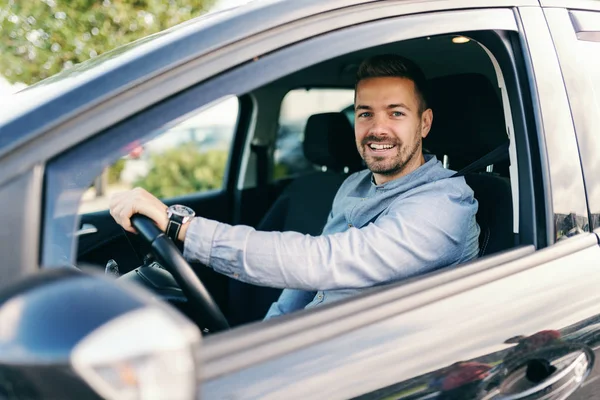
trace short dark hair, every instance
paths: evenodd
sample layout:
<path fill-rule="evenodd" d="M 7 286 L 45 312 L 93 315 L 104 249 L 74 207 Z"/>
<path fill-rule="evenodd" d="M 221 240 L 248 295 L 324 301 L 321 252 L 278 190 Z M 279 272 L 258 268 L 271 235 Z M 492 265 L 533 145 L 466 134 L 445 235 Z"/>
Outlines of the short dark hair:
<path fill-rule="evenodd" d="M 429 107 L 427 81 L 423 72 L 413 61 L 399 55 L 393 54 L 384 54 L 371 57 L 363 61 L 360 65 L 357 72 L 355 89 L 361 80 L 369 78 L 386 77 L 392 77 L 405 78 L 414 82 L 416 92 L 419 102 L 419 114 L 423 113 Z"/>

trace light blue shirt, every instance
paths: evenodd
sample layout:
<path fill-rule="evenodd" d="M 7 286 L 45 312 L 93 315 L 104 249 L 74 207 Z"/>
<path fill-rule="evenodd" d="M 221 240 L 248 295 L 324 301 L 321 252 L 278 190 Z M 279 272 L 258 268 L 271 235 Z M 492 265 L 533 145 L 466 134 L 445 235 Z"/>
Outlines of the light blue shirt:
<path fill-rule="evenodd" d="M 450 178 L 455 172 L 443 168 L 435 156 L 426 155 L 426 163 L 411 173 L 381 185 L 374 184 L 371 171 L 366 170 L 353 174 L 346 179 L 336 194 L 330 215 L 321 236 L 312 236 L 294 232 L 262 232 L 248 226 L 233 226 L 199 217 L 190 222 L 184 244 L 184 255 L 187 260 L 200 262 L 230 277 L 256 285 L 285 288 L 277 302 L 273 304 L 267 314 L 267 318 L 339 300 L 355 294 L 367 288 L 400 280 L 473 259 L 478 256 L 478 239 L 480 231 L 475 219 L 478 206 L 471 189 L 462 177 Z"/>

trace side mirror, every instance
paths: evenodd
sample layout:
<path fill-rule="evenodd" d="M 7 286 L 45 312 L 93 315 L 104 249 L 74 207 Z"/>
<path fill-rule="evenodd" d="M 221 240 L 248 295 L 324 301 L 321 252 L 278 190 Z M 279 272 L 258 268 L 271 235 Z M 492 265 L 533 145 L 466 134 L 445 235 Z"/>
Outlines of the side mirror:
<path fill-rule="evenodd" d="M 142 289 L 100 276 L 92 275 L 69 269 L 43 271 L 0 292 L 0 398 L 84 398 L 129 399 L 164 398 L 185 400 L 197 397 L 200 336 L 198 328 L 175 309 L 154 299 Z"/>

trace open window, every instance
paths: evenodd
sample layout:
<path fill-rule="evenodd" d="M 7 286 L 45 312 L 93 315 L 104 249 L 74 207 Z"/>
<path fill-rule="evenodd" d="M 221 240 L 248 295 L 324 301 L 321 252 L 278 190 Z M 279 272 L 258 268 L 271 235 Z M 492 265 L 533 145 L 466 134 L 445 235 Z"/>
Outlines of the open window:
<path fill-rule="evenodd" d="M 297 158 L 294 165 L 301 166 L 307 172 L 296 179 L 288 176 L 283 188 L 279 180 L 269 185 L 274 201 L 265 217 L 255 225 L 257 229 L 271 231 L 295 231 L 315 235 L 321 232 L 337 189 L 348 174 L 364 167 L 342 159 L 334 154 L 323 155 L 328 140 L 344 148 L 355 148 L 353 132 L 346 129 L 331 128 L 325 132 L 323 125 L 341 127 L 340 115 L 354 123 L 353 105 L 342 107 L 343 101 L 331 108 L 324 95 L 321 102 L 316 101 L 320 89 L 295 89 L 299 87 L 319 88 L 337 87 L 336 100 L 345 96 L 341 90 L 353 91 L 356 69 L 361 61 L 372 55 L 388 53 L 400 54 L 413 60 L 423 69 L 429 81 L 430 101 L 434 114 L 433 128 L 424 142 L 425 151 L 435 155 L 448 168 L 458 171 L 505 145 L 505 154 L 496 163 L 484 166 L 466 175 L 467 182 L 472 187 L 479 202 L 478 222 L 481 228 L 480 245 L 480 256 L 487 256 L 521 245 L 519 234 L 519 174 L 514 126 L 507 82 L 498 58 L 486 46 L 500 39 L 493 32 L 477 32 L 463 35 L 452 34 L 422 37 L 363 50 L 328 60 L 281 78 L 256 90 L 256 98 L 263 98 L 271 91 L 275 99 L 282 91 L 289 90 L 280 105 L 282 115 L 296 97 L 309 98 L 312 104 L 295 112 L 302 114 L 302 122 L 289 137 L 294 140 Z M 236 305 L 231 308 L 231 318 L 236 324 L 259 320 L 279 295 L 280 290 L 254 286 L 236 281 L 230 281 L 230 297 Z M 278 147 L 282 141 L 280 116 L 279 130 L 270 131 L 275 148 L 273 162 L 276 173 L 281 159 Z M 304 123 L 310 118 L 324 123 Z M 515 102 L 517 90 L 511 93 Z M 258 102 L 259 118 L 262 105 Z M 304 132 L 297 132 L 302 124 Z M 311 110 L 312 114 L 307 116 L 306 110 Z"/>
<path fill-rule="evenodd" d="M 285 173 L 285 183 L 267 179 L 265 203 L 258 205 L 248 193 L 257 188 L 239 183 L 248 180 L 243 171 L 253 170 L 252 139 L 260 136 L 279 147 L 271 149 L 271 167 L 281 165 L 286 134 L 281 133 L 282 126 L 293 129 L 294 153 L 301 141 L 316 137 L 314 142 L 302 146 L 305 166 L 313 174 L 336 175 L 316 190 L 301 191 L 293 206 L 261 214 L 255 227 L 266 230 L 288 229 L 313 234 L 326 222 L 316 211 L 329 208 L 337 189 L 347 174 L 361 167 L 314 154 L 324 125 L 307 123 L 292 124 L 287 117 L 288 103 L 307 87 L 307 93 L 323 93 L 321 88 L 336 88 L 336 98 L 324 107 L 289 106 L 307 119 L 327 113 L 335 114 L 347 122 L 350 130 L 337 132 L 340 145 L 355 149 L 348 106 L 352 99 L 355 71 L 362 60 L 374 54 L 397 53 L 411 59 L 423 69 L 429 81 L 434 119 L 433 128 L 423 147 L 451 169 L 460 170 L 507 143 L 505 158 L 469 174 L 466 178 L 480 204 L 478 221 L 482 229 L 480 243 L 481 255 L 490 258 L 519 246 L 534 244 L 535 213 L 529 149 L 526 144 L 528 133 L 522 93 L 528 91 L 520 82 L 527 77 L 517 77 L 515 61 L 507 50 L 516 29 L 512 12 L 483 14 L 475 30 L 452 29 L 440 32 L 436 26 L 427 37 L 415 32 L 407 22 L 405 33 L 397 25 L 367 26 L 380 34 L 359 44 L 349 40 L 339 45 L 333 53 L 313 53 L 319 42 L 337 40 L 328 35 L 280 51 L 251 63 L 239 66 L 163 101 L 103 132 L 49 163 L 46 175 L 46 202 L 42 265 L 77 264 L 82 240 L 95 242 L 95 254 L 118 260 L 124 272 L 138 267 L 145 253 L 134 237 L 127 236 L 115 227 L 106 211 L 94 213 L 93 219 L 107 231 L 106 240 L 94 240 L 95 234 L 82 236 L 77 233 L 85 216 L 79 213 L 85 194 L 104 170 L 140 146 L 148 146 L 158 133 L 177 128 L 192 116 L 206 112 L 209 104 L 228 95 L 252 99 L 252 111 L 247 113 L 243 107 L 220 115 L 219 123 L 232 129 L 219 133 L 219 144 L 226 135 L 229 147 L 222 189 L 223 195 L 211 203 L 203 202 L 197 213 L 227 222 L 239 220 L 236 209 L 248 213 L 274 207 L 286 189 L 309 174 Z M 233 326 L 260 320 L 269 304 L 277 298 L 279 290 L 241 284 L 223 276 L 215 277 L 203 266 L 194 267 Z M 181 201 L 193 206 L 194 191 L 171 193 L 184 196 Z M 212 142 L 200 140 L 196 145 L 201 152 L 208 151 Z M 191 167 L 191 177 L 202 176 L 203 166 Z M 447 22 L 454 19 L 454 13 L 435 16 Z M 280 61 L 299 56 L 304 60 L 295 64 Z M 303 205 L 308 211 L 300 217 L 295 208 Z M 103 269 L 106 263 L 98 263 L 94 268 Z M 316 206 L 305 206 L 311 198 Z M 385 29 L 396 35 L 386 36 Z M 267 224 L 265 220 L 284 225 Z M 432 274 L 447 272 L 444 268 Z M 170 163 L 163 168 L 176 168 Z M 492 263 L 480 266 L 488 269 Z"/>

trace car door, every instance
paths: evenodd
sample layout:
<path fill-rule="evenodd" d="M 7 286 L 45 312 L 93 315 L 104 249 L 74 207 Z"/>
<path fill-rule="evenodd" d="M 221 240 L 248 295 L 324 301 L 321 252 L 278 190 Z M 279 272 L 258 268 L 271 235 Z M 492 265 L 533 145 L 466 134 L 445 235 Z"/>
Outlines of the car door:
<path fill-rule="evenodd" d="M 289 319 L 253 326 L 205 339 L 203 346 L 204 357 L 202 395 L 207 398 L 304 398 L 317 393 L 324 398 L 406 399 L 446 398 L 457 399 L 480 398 L 590 398 L 596 392 L 600 370 L 595 362 L 600 336 L 599 267 L 600 252 L 597 235 L 589 232 L 588 209 L 577 142 L 563 79 L 543 10 L 534 6 L 509 10 L 433 13 L 387 20 L 399 35 L 426 35 L 437 26 L 453 30 L 501 29 L 505 53 L 492 43 L 482 42 L 491 49 L 507 82 L 514 72 L 517 85 L 506 87 L 516 130 L 522 117 L 524 133 L 516 137 L 520 171 L 530 171 L 519 175 L 519 203 L 521 223 L 532 212 L 537 214 L 533 225 L 520 230 L 534 232 L 535 243 L 480 259 L 459 268 L 384 289 Z M 388 35 L 385 23 L 372 23 L 315 40 L 312 45 L 326 48 L 358 34 Z M 420 32 L 405 33 L 402 28 L 414 22 Z M 497 24 L 513 19 L 515 25 L 498 28 Z M 474 20 L 485 26 L 473 28 Z"/>
<path fill-rule="evenodd" d="M 481 2 L 496 9 L 451 9 L 472 7 L 472 3 L 442 2 L 385 2 L 360 5 L 308 19 L 312 29 L 297 25 L 286 32 L 293 41 L 255 60 L 159 102 L 152 107 L 115 124 L 107 132 L 89 132 L 86 141 L 48 163 L 45 171 L 32 171 L 31 180 L 46 173 L 45 201 L 41 264 L 49 267 L 56 258 L 47 243 L 73 228 L 54 223 L 52 217 L 66 205 L 59 196 L 67 191 L 61 179 L 83 160 L 90 160 L 90 152 L 107 138 L 128 143 L 149 126 L 158 126 L 230 93 L 241 94 L 284 75 L 338 55 L 391 42 L 438 34 L 459 33 L 478 39 L 491 54 L 507 86 L 505 100 L 511 109 L 519 168 L 518 223 L 522 245 L 454 269 L 441 271 L 424 278 L 393 285 L 358 298 L 262 324 L 252 325 L 205 339 L 202 351 L 204 362 L 201 385 L 204 398 L 300 398 L 317 392 L 324 398 L 403 396 L 469 396 L 480 391 L 522 394 L 527 390 L 547 393 L 557 381 L 561 394 L 596 377 L 588 374 L 593 364 L 596 316 L 600 313 L 596 291 L 599 281 L 597 236 L 586 231 L 587 206 L 578 151 L 566 93 L 553 85 L 563 80 L 542 11 L 534 1 L 494 2 Z M 277 30 L 265 38 L 263 54 L 274 39 Z M 571 216 L 572 229 L 562 229 L 565 216 Z M 526 381 L 530 363 L 535 374 L 531 378 L 539 382 Z M 87 173 L 100 173 L 100 162 Z M 507 6 L 516 4 L 532 6 L 515 9 Z M 459 375 L 473 379 L 446 379 Z M 30 181 L 13 182 L 25 187 Z M 151 121 L 150 114 L 161 121 Z"/>

